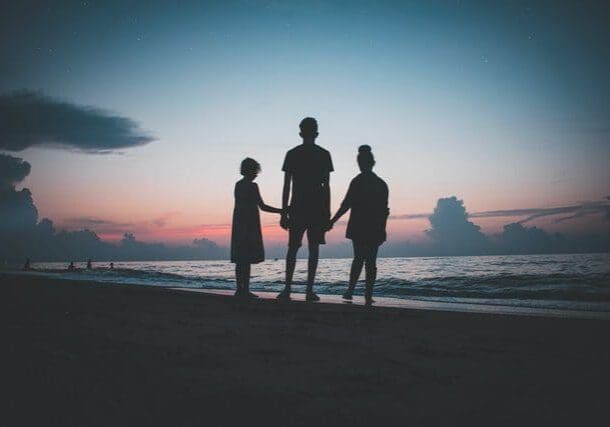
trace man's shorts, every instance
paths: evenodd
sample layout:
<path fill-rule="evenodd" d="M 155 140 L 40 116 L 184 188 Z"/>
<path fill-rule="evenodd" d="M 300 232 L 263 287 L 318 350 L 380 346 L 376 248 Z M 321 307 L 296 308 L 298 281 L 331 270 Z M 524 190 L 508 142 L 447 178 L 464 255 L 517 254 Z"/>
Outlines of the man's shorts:
<path fill-rule="evenodd" d="M 309 225 L 295 224 L 289 226 L 289 241 L 288 246 L 293 248 L 297 248 L 301 247 L 302 243 L 303 236 L 307 231 L 307 238 L 309 244 L 325 244 L 325 231 L 323 226 L 319 225 Z"/>

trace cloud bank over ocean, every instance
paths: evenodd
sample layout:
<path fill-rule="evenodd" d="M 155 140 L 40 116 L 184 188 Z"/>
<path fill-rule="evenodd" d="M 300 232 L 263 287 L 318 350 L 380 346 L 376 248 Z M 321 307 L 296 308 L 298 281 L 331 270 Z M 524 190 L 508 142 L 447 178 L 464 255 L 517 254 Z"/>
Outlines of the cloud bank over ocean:
<path fill-rule="evenodd" d="M 30 191 L 26 187 L 18 191 L 15 186 L 28 176 L 31 165 L 21 159 L 0 153 L 0 262 L 20 262 L 27 257 L 36 260 L 61 261 L 74 260 L 82 260 L 90 257 L 99 260 L 217 259 L 226 257 L 226 250 L 205 238 L 194 239 L 193 244 L 172 247 L 159 243 L 139 242 L 132 233 L 125 232 L 123 239 L 117 244 L 106 243 L 94 232 L 87 228 L 72 231 L 56 230 L 51 219 L 45 218 L 38 221 L 38 213 Z M 106 222 L 90 220 L 87 225 L 93 227 Z M 131 224 L 113 224 L 128 230 Z"/>
<path fill-rule="evenodd" d="M 203 237 L 194 239 L 191 245 L 171 246 L 161 243 L 140 242 L 130 230 L 139 225 L 128 222 L 113 222 L 95 218 L 75 218 L 72 225 L 86 227 L 73 231 L 57 230 L 50 219 L 45 218 L 38 222 L 38 213 L 28 189 L 17 190 L 15 186 L 29 174 L 29 164 L 15 157 L 0 154 L 0 164 L 8 166 L 1 169 L 0 212 L 0 261 L 19 262 L 28 257 L 40 261 L 65 261 L 92 258 L 96 260 L 160 260 L 227 259 L 228 250 Z M 462 200 L 452 196 L 439 199 L 434 212 L 429 216 L 430 228 L 425 232 L 429 240 L 420 242 L 400 242 L 390 241 L 381 247 L 381 256 L 441 256 L 587 252 L 610 251 L 610 235 L 585 236 L 568 238 L 558 233 L 551 234 L 538 227 L 527 227 L 522 220 L 505 225 L 501 235 L 486 236 L 471 219 Z M 351 247 L 347 244 L 325 246 L 322 250 L 325 257 L 351 257 Z M 93 230 L 98 227 L 104 230 L 112 229 L 116 234 L 124 230 L 123 238 L 116 244 L 103 241 Z M 267 256 L 279 258 L 285 256 L 285 247 L 281 245 L 268 245 Z M 150 221 L 151 226 L 164 227 L 164 218 Z M 606 205 L 604 214 L 609 221 Z"/>
<path fill-rule="evenodd" d="M 27 257 L 37 260 L 78 260 L 91 257 L 99 260 L 128 259 L 138 260 L 223 258 L 227 252 L 208 239 L 202 238 L 194 239 L 192 245 L 170 247 L 160 243 L 147 243 L 138 241 L 129 231 L 130 223 L 113 224 L 126 230 L 123 239 L 116 245 L 102 241 L 96 233 L 90 230 L 87 226 L 108 225 L 104 220 L 80 219 L 79 224 L 86 225 L 84 229 L 68 231 L 57 231 L 52 221 L 47 218 L 40 219 L 29 188 L 15 188 L 31 173 L 31 165 L 22 159 L 0 152 L 0 262 L 17 262 Z M 0 150 L 19 151 L 36 146 L 45 146 L 56 149 L 81 151 L 86 153 L 101 154 L 149 143 L 154 139 L 139 130 L 135 122 L 128 118 L 110 114 L 99 109 L 81 106 L 53 99 L 38 92 L 18 91 L 0 96 Z M 165 216 L 152 221 L 161 228 L 167 220 Z"/>

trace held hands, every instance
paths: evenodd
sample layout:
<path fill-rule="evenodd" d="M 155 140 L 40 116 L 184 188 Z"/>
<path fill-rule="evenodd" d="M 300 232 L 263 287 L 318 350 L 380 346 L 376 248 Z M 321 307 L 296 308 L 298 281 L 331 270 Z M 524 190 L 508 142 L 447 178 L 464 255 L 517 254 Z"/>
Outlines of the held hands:
<path fill-rule="evenodd" d="M 283 210 L 281 213 L 280 225 L 282 229 L 287 230 L 288 230 L 289 224 L 289 218 L 288 214 L 286 210 Z M 324 231 L 329 231 L 333 228 L 335 223 L 337 220 L 336 219 L 332 219 L 323 227 Z"/>
<path fill-rule="evenodd" d="M 289 220 L 287 212 L 285 210 L 283 211 L 282 212 L 280 221 L 280 225 L 282 229 L 287 230 L 288 228 Z"/>

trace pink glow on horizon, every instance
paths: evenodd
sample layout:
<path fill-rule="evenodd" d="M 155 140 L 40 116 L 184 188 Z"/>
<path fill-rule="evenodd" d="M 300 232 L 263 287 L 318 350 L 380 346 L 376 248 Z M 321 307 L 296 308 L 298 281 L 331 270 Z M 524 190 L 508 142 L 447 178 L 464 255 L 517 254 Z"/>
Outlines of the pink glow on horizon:
<path fill-rule="evenodd" d="M 160 242 L 174 245 L 191 244 L 194 239 L 208 239 L 222 246 L 230 245 L 231 227 L 230 222 L 214 224 L 183 225 L 174 223 L 170 225 L 162 222 L 155 226 L 155 221 L 145 221 L 127 226 L 118 225 L 113 227 L 91 227 L 101 239 L 111 242 L 119 242 L 123 237 L 125 233 L 133 233 L 138 241 L 151 242 Z M 549 232 L 578 233 L 593 233 L 600 230 L 610 231 L 610 224 L 601 216 L 577 218 L 568 222 L 558 222 L 556 217 L 544 217 L 525 223 L 526 227 L 539 227 Z M 388 241 L 392 242 L 406 241 L 417 242 L 427 239 L 426 230 L 430 228 L 429 220 L 424 217 L 413 219 L 390 219 L 387 225 Z M 526 217 L 481 217 L 469 219 L 478 226 L 484 234 L 491 236 L 502 233 L 504 226 L 524 219 Z M 266 244 L 282 244 L 287 241 L 288 233 L 280 227 L 278 223 L 267 219 L 263 217 L 262 222 L 263 236 Z M 344 220 L 340 221 L 327 235 L 327 243 L 332 244 L 338 244 L 345 241 L 345 231 L 348 215 Z M 70 229 L 81 229 L 84 227 L 66 227 Z"/>

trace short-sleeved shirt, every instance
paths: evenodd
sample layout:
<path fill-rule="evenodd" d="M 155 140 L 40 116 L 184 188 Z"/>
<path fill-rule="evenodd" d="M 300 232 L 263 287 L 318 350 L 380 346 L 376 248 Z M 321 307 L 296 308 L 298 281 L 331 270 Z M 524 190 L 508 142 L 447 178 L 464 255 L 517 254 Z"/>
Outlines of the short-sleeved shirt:
<path fill-rule="evenodd" d="M 370 172 L 362 172 L 351 181 L 348 191 L 342 203 L 342 207 L 346 207 L 351 209 L 350 216 L 346 232 L 346 237 L 356 242 L 374 245 L 379 245 L 386 240 L 386 222 L 389 214 L 388 203 L 388 196 L 389 192 L 387 184 L 374 173 Z"/>
<path fill-rule="evenodd" d="M 327 175 L 334 170 L 330 154 L 326 149 L 314 144 L 301 144 L 288 151 L 285 158 L 282 170 L 292 175 L 292 194 L 290 202 L 290 223 L 297 222 L 303 225 L 321 225 L 328 221 L 330 216 L 330 210 L 327 183 Z"/>

